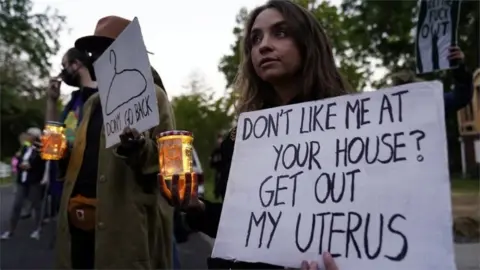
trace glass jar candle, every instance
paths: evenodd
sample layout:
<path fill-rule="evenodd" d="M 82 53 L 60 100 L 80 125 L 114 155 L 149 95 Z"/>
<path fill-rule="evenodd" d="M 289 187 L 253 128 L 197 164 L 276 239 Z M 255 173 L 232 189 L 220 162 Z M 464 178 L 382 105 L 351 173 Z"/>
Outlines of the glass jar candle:
<path fill-rule="evenodd" d="M 65 125 L 59 122 L 47 121 L 41 139 L 42 144 L 41 153 L 42 159 L 47 160 L 57 160 L 61 159 L 64 155 L 65 151 L 67 147 L 67 142 L 65 134 Z"/>
<path fill-rule="evenodd" d="M 188 131 L 173 130 L 171 131 L 164 132 L 158 135 L 157 140 L 159 164 L 159 180 L 162 191 L 169 200 L 175 199 L 179 201 L 175 204 L 190 200 L 190 197 L 196 194 L 196 188 L 197 184 L 195 175 L 193 171 L 193 134 Z"/>

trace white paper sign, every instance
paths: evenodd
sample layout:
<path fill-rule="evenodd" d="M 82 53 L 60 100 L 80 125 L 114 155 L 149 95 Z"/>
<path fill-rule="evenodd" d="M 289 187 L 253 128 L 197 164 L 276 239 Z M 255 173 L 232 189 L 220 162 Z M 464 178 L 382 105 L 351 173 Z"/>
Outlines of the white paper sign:
<path fill-rule="evenodd" d="M 458 21 L 460 4 L 460 0 L 420 0 L 420 5 L 417 25 L 416 44 L 416 59 L 417 73 L 420 74 L 440 70 L 448 69 L 454 66 L 448 59 L 449 47 L 454 46 L 457 42 Z"/>
<path fill-rule="evenodd" d="M 328 251 L 333 255 L 340 269 L 349 270 L 396 269 L 400 270 L 455 269 L 454 259 L 449 177 L 444 116 L 443 85 L 438 82 L 422 82 L 371 92 L 246 113 L 239 118 L 232 164 L 219 227 L 212 256 L 220 258 L 249 262 L 261 262 L 288 267 L 299 268 L 302 260 L 321 260 L 321 252 Z"/>
<path fill-rule="evenodd" d="M 135 128 L 140 132 L 145 131 L 159 124 L 159 115 L 154 84 L 146 48 L 144 43 L 140 26 L 136 17 L 103 54 L 94 62 L 94 68 L 97 79 L 101 101 L 106 139 L 106 147 L 108 148 L 120 142 L 119 136 L 125 127 L 129 126 Z"/>

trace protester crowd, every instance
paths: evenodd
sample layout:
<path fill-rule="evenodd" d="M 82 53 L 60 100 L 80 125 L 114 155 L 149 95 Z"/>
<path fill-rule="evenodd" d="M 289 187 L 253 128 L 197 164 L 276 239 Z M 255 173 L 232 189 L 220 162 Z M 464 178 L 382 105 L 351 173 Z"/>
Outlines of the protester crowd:
<path fill-rule="evenodd" d="M 215 238 L 223 203 L 194 198 L 187 207 L 174 209 L 159 192 L 156 136 L 165 131 L 176 130 L 175 117 L 164 86 L 155 68 L 151 66 L 160 120 L 159 125 L 143 133 L 127 127 L 120 136 L 120 145 L 106 149 L 102 110 L 93 63 L 112 43 L 131 21 L 117 16 L 110 16 L 99 19 L 93 35 L 79 38 L 71 49 L 67 50 L 62 60 L 63 71 L 49 83 L 46 121 L 58 121 L 65 124 L 68 146 L 66 155 L 58 162 L 41 160 L 39 153 L 41 130 L 35 127 L 27 130 L 22 141 L 22 147 L 12 162 L 16 179 L 16 193 L 11 216 L 9 230 L 2 234 L 2 240 L 13 238 L 25 201 L 30 201 L 37 227 L 30 237 L 40 238 L 43 213 L 42 199 L 49 195 L 53 206 L 49 212 L 57 218 L 56 248 L 56 266 L 63 269 L 169 269 L 180 268 L 173 231 L 174 212 L 182 212 L 189 227 Z M 252 11 L 247 22 L 242 46 L 242 60 L 234 87 L 240 94 L 237 101 L 238 113 L 346 95 L 353 91 L 348 82 L 339 72 L 327 33 L 311 13 L 298 5 L 286 0 L 272 0 Z M 459 47 L 451 47 L 450 60 L 458 62 L 458 67 L 452 71 L 455 82 L 453 90 L 445 94 L 445 110 L 455 111 L 467 105 L 471 98 L 473 89 L 472 75 L 464 64 L 464 56 Z M 218 144 L 211 156 L 211 166 L 215 171 L 215 196 L 224 199 L 235 143 L 236 127 L 225 134 L 220 134 L 217 139 Z M 214 269 L 240 268 L 245 269 L 284 269 L 280 266 L 208 258 L 208 267 Z M 61 83 L 76 87 L 62 111 L 57 111 Z M 415 81 L 408 70 L 395 75 L 393 84 L 398 85 Z M 330 253 L 324 252 L 325 270 L 338 269 Z M 302 269 L 319 269 L 316 262 L 297 262 Z"/>

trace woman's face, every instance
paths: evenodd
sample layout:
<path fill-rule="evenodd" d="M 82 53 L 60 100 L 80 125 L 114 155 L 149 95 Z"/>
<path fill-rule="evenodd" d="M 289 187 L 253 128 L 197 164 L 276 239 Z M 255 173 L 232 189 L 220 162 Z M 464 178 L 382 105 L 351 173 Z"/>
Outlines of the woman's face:
<path fill-rule="evenodd" d="M 272 84 L 290 79 L 296 74 L 300 67 L 301 63 L 301 58 L 300 53 L 282 15 L 275 9 L 269 9 L 262 11 L 256 18 L 250 32 L 250 43 L 252 44 L 251 53 L 251 59 L 257 75 L 263 80 Z"/>

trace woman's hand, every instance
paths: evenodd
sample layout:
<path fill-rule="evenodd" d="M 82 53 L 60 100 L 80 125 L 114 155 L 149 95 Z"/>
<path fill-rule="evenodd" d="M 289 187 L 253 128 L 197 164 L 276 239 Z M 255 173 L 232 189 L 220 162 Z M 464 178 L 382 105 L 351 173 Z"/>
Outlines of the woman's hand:
<path fill-rule="evenodd" d="M 339 270 L 332 257 L 328 252 L 324 252 L 322 255 L 323 260 L 325 265 L 325 270 Z M 317 262 L 315 261 L 313 261 L 309 263 L 307 261 L 303 261 L 301 265 L 301 270 L 318 270 L 320 269 Z"/>
<path fill-rule="evenodd" d="M 158 180 L 161 186 L 160 190 L 162 194 L 169 204 L 175 208 L 181 210 L 190 211 L 188 210 L 199 211 L 204 211 L 205 205 L 198 197 L 198 193 L 193 193 L 192 185 L 196 185 L 194 182 L 198 180 L 194 177 L 187 177 L 187 175 L 180 175 L 176 174 L 172 175 L 170 180 L 165 179 L 163 175 L 159 174 L 158 176 Z M 179 185 L 180 179 L 184 177 L 184 185 Z M 180 194 L 183 193 L 183 196 Z M 167 184 L 167 180 L 169 183 Z"/>
<path fill-rule="evenodd" d="M 465 56 L 461 49 L 457 46 L 453 46 L 449 48 L 448 60 L 453 61 L 458 61 L 459 63 L 463 63 L 464 61 Z"/>
<path fill-rule="evenodd" d="M 119 149 L 120 147 L 120 152 L 119 154 L 127 155 L 136 150 L 141 148 L 145 142 L 145 140 L 144 136 L 135 129 L 136 128 L 125 127 L 122 133 L 119 135 L 121 143 Z"/>

